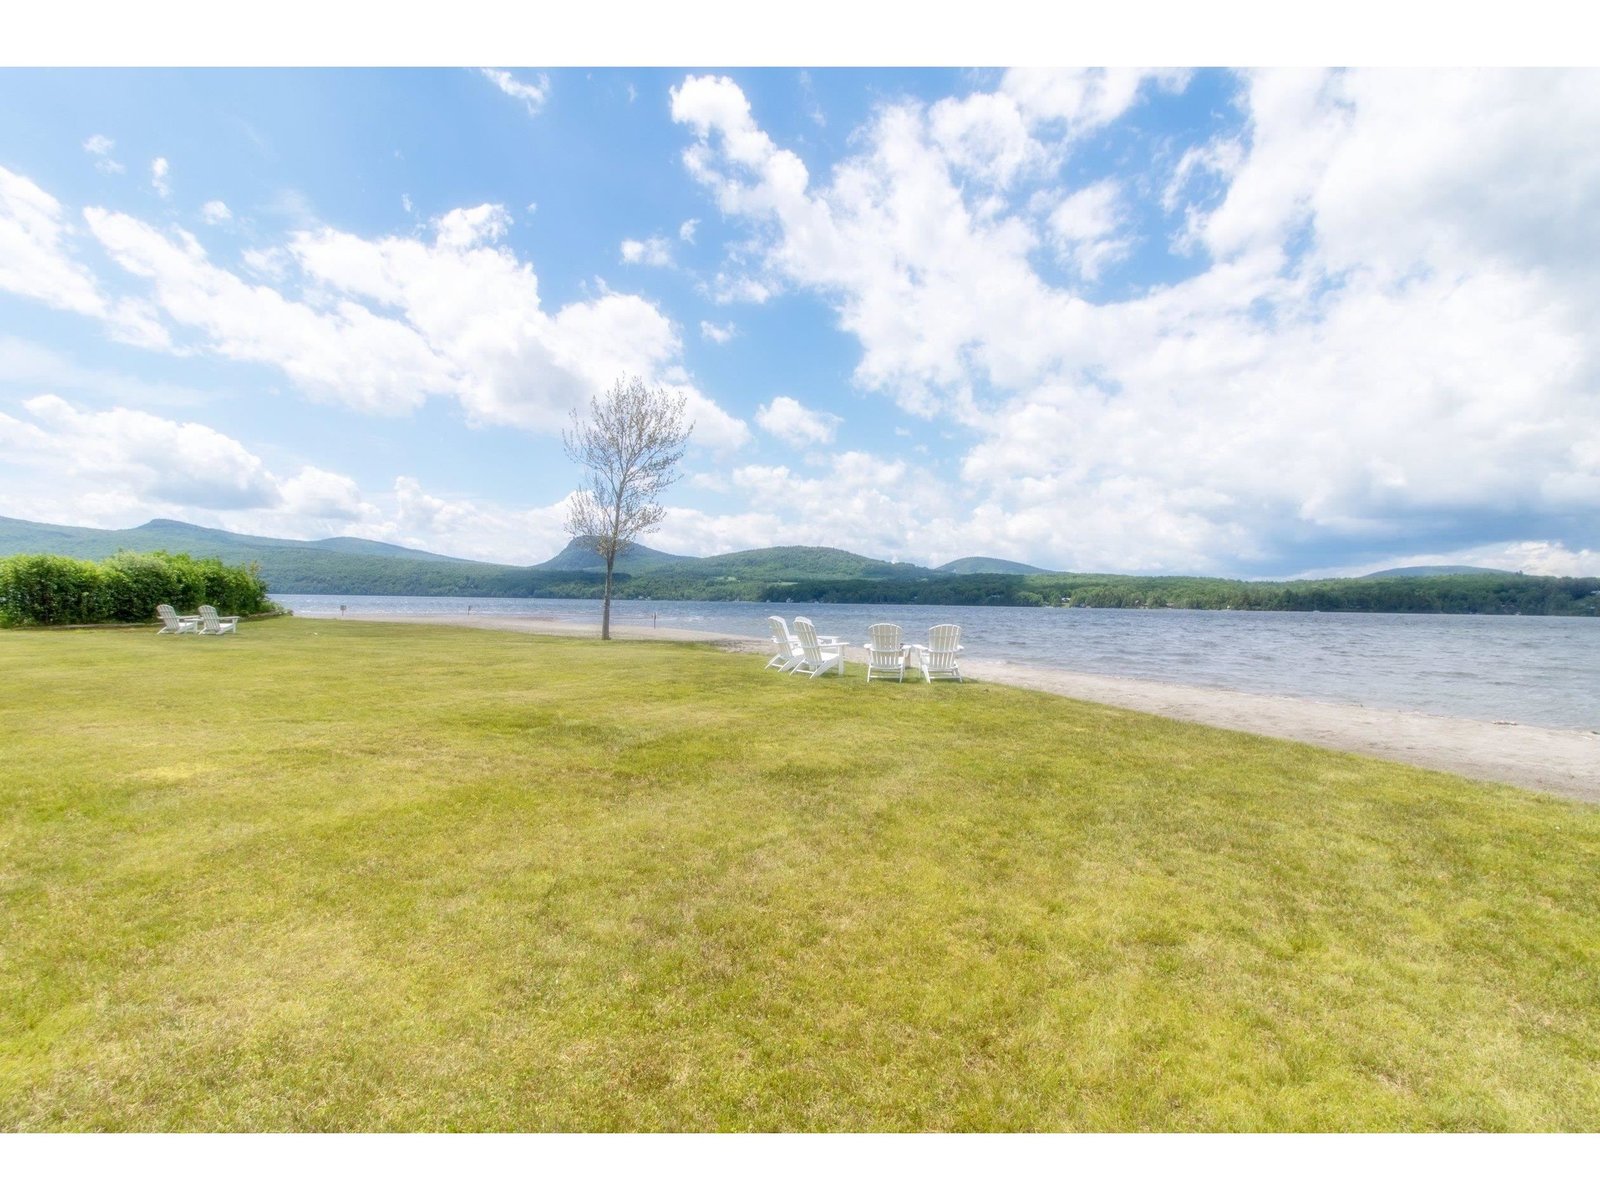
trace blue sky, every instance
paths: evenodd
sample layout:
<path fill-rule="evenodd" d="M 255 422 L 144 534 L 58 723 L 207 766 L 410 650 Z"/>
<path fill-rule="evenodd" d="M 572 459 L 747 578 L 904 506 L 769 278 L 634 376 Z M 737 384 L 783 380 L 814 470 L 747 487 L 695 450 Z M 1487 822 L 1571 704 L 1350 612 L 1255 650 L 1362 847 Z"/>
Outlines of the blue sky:
<path fill-rule="evenodd" d="M 611 70 L 8 70 L 0 73 L 0 515 L 120 528 L 160 516 L 285 537 L 360 535 L 503 562 L 538 562 L 561 546 L 565 498 L 578 477 L 559 449 L 567 413 L 624 371 L 685 393 L 698 428 L 657 547 L 691 554 L 803 542 L 922 562 L 993 553 L 1055 568 L 1290 576 L 1440 559 L 1545 571 L 1600 571 L 1600 150 L 1600 76 L 1593 71 Z"/>

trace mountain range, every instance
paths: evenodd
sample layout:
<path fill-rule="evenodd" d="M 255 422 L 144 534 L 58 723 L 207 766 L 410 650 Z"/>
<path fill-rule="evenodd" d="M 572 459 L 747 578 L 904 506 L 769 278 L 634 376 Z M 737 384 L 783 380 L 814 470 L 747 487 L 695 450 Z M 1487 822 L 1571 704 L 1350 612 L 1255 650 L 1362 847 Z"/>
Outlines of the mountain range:
<path fill-rule="evenodd" d="M 549 560 L 525 567 L 463 559 L 367 539 L 339 537 L 316 540 L 299 540 L 245 535 L 161 518 L 124 531 L 34 523 L 0 516 L 0 554 L 47 553 L 98 559 L 121 550 L 164 551 L 217 558 L 233 566 L 258 562 L 273 591 L 281 593 L 440 594 L 435 587 L 451 578 L 472 589 L 499 579 L 523 595 L 529 576 L 602 573 L 603 562 L 576 538 Z M 755 580 L 919 578 L 932 574 L 1040 574 L 1043 569 L 1001 559 L 963 558 L 936 568 L 883 561 L 828 547 L 772 547 L 704 557 L 673 555 L 639 543 L 619 556 L 616 570 L 631 577 L 665 571 L 682 578 Z M 388 591 L 408 581 L 425 591 Z"/>
<path fill-rule="evenodd" d="M 881 560 L 830 547 L 780 546 L 703 557 L 674 555 L 640 544 L 618 558 L 617 597 L 634 600 L 743 600 L 760 602 L 1178 608 L 1579 615 L 1600 615 L 1600 580 L 1529 576 L 1474 567 L 1417 565 L 1381 571 L 1359 579 L 1302 580 L 1285 582 L 1047 572 L 1026 564 L 992 557 L 965 557 L 935 568 Z M 173 552 L 218 559 L 233 566 L 257 563 L 273 594 L 418 595 L 476 597 L 598 598 L 604 564 L 575 540 L 552 558 L 531 566 L 478 562 L 376 541 L 342 537 L 306 541 L 239 534 L 168 520 L 154 520 L 132 529 L 109 531 L 0 518 L 0 554 L 45 553 L 100 559 L 121 550 Z"/>

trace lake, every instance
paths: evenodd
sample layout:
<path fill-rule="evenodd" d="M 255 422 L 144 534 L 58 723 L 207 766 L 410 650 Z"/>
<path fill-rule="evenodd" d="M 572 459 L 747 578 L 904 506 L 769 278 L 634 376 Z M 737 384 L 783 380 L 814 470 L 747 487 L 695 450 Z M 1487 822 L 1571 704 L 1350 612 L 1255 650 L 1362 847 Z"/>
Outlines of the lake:
<path fill-rule="evenodd" d="M 616 622 L 715 631 L 767 638 L 766 614 L 812 617 L 821 632 L 864 643 L 868 625 L 878 620 L 900 623 L 908 641 L 925 641 L 928 626 L 948 622 L 962 625 L 966 656 L 1110 675 L 1359 704 L 1367 707 L 1600 731 L 1600 619 L 1562 617 L 867 605 L 777 605 L 737 602 L 618 601 L 612 608 Z M 572 622 L 599 622 L 600 604 L 592 600 L 276 595 L 271 598 L 304 614 L 371 613 L 466 613 L 539 615 Z"/>

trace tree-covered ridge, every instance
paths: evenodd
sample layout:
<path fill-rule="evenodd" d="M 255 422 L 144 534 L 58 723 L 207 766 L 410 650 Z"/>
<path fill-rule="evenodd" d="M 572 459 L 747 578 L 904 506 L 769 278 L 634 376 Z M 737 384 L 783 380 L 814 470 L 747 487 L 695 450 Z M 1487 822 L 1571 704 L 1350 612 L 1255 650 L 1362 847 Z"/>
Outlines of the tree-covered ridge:
<path fill-rule="evenodd" d="M 1157 577 L 1077 573 L 957 573 L 883 561 L 828 547 L 786 546 L 698 558 L 678 557 L 638 546 L 636 559 L 619 558 L 617 596 L 649 600 L 715 600 L 1093 607 L 1600 615 L 1600 580 L 1495 573 L 1373 576 L 1357 579 L 1257 582 L 1186 576 Z M 320 543 L 247 537 L 174 522 L 153 522 L 134 531 L 100 531 L 0 519 L 0 554 L 45 551 L 99 559 L 117 550 L 142 548 L 117 541 L 129 533 L 171 536 L 167 549 L 213 557 L 233 567 L 256 562 L 273 593 L 597 599 L 601 588 L 597 555 L 567 551 L 534 568 L 456 560 L 391 546 L 386 553 L 353 553 L 329 547 L 358 539 L 333 539 Z M 208 552 L 193 548 L 196 541 L 225 548 Z"/>
<path fill-rule="evenodd" d="M 652 567 L 635 573 L 652 581 L 702 580 L 788 582 L 811 579 L 901 579 L 920 578 L 930 574 L 926 568 L 909 564 L 892 563 L 829 547 L 805 546 L 781 546 L 735 552 Z"/>
<path fill-rule="evenodd" d="M 616 594 L 634 600 L 735 600 L 763 602 L 1091 607 L 1096 608 L 1152 608 L 1600 616 L 1600 579 L 1511 575 L 1415 577 L 1377 580 L 1348 579 L 1284 582 L 1252 582 L 1196 577 L 1150 577 L 1081 574 L 1015 575 L 924 575 L 889 579 L 815 579 L 766 583 L 758 579 L 704 578 L 663 570 L 620 579 Z M 535 589 L 518 595 L 587 598 L 598 594 L 591 578 L 571 577 L 560 582 L 533 580 Z"/>
<path fill-rule="evenodd" d="M 279 553 L 339 554 L 407 559 L 427 562 L 481 565 L 469 560 L 362 538 L 338 537 L 311 541 L 243 534 L 159 518 L 130 529 L 108 530 L 31 522 L 0 516 L 0 556 L 27 553 L 57 554 L 99 559 L 122 550 L 147 552 L 160 551 L 218 558 L 234 565 L 270 560 Z"/>
<path fill-rule="evenodd" d="M 1099 608 L 1175 608 L 1225 610 L 1501 614 L 1600 616 L 1600 579 L 1513 575 L 1441 576 L 1275 582 L 1253 582 L 1197 577 L 1147 577 L 1112 575 L 1050 574 L 1028 576 L 978 575 L 904 583 L 848 581 L 815 581 L 786 588 L 768 588 L 753 600 L 857 603 L 965 604 L 1028 606 L 1058 605 Z"/>

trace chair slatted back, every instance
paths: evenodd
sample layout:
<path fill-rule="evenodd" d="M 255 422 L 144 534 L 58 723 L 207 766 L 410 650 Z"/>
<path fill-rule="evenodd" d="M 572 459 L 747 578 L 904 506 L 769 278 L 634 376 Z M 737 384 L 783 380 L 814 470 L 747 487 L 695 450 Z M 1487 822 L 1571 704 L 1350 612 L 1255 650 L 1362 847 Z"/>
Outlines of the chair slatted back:
<path fill-rule="evenodd" d="M 870 666 L 874 669 L 894 670 L 901 667 L 905 652 L 901 627 L 892 623 L 876 623 L 869 627 L 870 644 L 868 648 Z"/>
<path fill-rule="evenodd" d="M 794 630 L 806 660 L 810 664 L 821 663 L 821 651 L 814 625 L 808 618 L 800 617 L 795 619 Z"/>
<path fill-rule="evenodd" d="M 925 656 L 928 668 L 934 672 L 949 671 L 955 668 L 961 628 L 958 624 L 943 624 L 930 628 L 929 633 L 928 652 Z"/>
<path fill-rule="evenodd" d="M 166 631 L 175 633 L 180 631 L 183 627 L 175 610 L 170 604 L 158 604 L 156 611 L 161 620 Z"/>
<path fill-rule="evenodd" d="M 773 641 L 779 650 L 786 652 L 790 651 L 796 643 L 783 618 L 769 615 L 768 620 Z"/>

